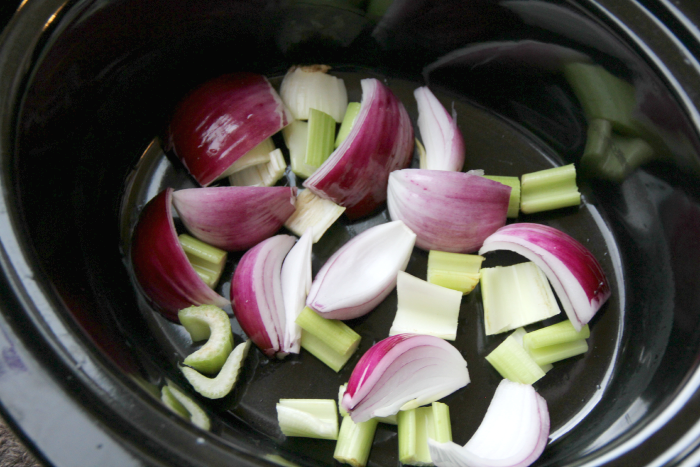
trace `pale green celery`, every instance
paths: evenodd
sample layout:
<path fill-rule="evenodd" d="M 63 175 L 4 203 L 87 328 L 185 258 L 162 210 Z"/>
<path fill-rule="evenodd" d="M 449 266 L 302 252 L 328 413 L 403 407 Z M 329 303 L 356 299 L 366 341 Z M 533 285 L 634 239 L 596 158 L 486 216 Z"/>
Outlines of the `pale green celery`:
<path fill-rule="evenodd" d="M 483 177 L 503 184 L 511 187 L 511 191 L 507 215 L 508 218 L 517 218 L 520 210 L 521 196 L 521 184 L 518 177 L 504 176 L 485 176 Z"/>
<path fill-rule="evenodd" d="M 173 395 L 170 389 L 166 384 L 161 389 L 161 399 L 164 404 L 171 410 L 185 419 L 188 420 L 190 419 L 190 414 L 184 406 Z"/>
<path fill-rule="evenodd" d="M 265 454 L 263 457 L 271 462 L 284 467 L 300 467 L 299 465 L 284 458 L 278 455 L 274 454 Z"/>
<path fill-rule="evenodd" d="M 304 161 L 307 166 L 318 168 L 325 162 L 329 155 L 333 152 L 336 124 L 335 120 L 329 115 L 317 109 L 309 109 L 309 116 L 308 125 L 307 148 Z"/>
<path fill-rule="evenodd" d="M 462 296 L 461 292 L 427 282 L 399 270 L 397 277 L 396 291 L 397 289 L 398 304 L 396 314 L 389 332 L 390 336 L 406 333 L 413 333 L 430 335 L 449 340 L 456 340 L 458 318 Z"/>
<path fill-rule="evenodd" d="M 311 190 L 305 189 L 298 192 L 296 200 L 296 210 L 287 220 L 284 224 L 285 227 L 298 236 L 302 236 L 308 227 L 313 227 L 314 238 L 312 243 L 316 243 L 334 222 L 342 215 L 346 208 L 338 205 L 331 201 L 318 197 Z"/>
<path fill-rule="evenodd" d="M 323 318 L 310 308 L 306 306 L 296 319 L 296 323 L 302 328 L 301 347 L 309 352 L 338 373 L 359 346 L 360 336 L 341 321 Z"/>
<path fill-rule="evenodd" d="M 500 375 L 511 381 L 526 384 L 532 384 L 544 376 L 545 372 L 529 354 L 517 340 L 512 335 L 507 338 L 486 357 L 486 360 L 498 371 Z"/>
<path fill-rule="evenodd" d="M 339 462 L 351 465 L 354 467 L 363 467 L 366 465 L 372 445 L 378 422 L 375 418 L 357 424 L 352 421 L 351 417 L 347 415 L 343 417 L 333 458 Z"/>
<path fill-rule="evenodd" d="M 335 148 L 338 148 L 342 142 L 346 139 L 353 127 L 358 115 L 360 110 L 361 104 L 357 102 L 349 102 L 347 106 L 346 112 L 342 122 L 339 129 L 334 145 Z"/>
<path fill-rule="evenodd" d="M 526 214 L 580 205 L 581 197 L 576 184 L 576 170 L 574 164 L 563 166 L 522 175 L 520 210 Z"/>
<path fill-rule="evenodd" d="M 337 407 L 334 400 L 326 399 L 281 399 L 276 405 L 280 429 L 286 436 L 295 437 L 303 437 L 338 440 L 338 422 Z"/>
<path fill-rule="evenodd" d="M 462 292 L 463 295 L 470 293 L 476 286 L 479 282 L 480 277 L 479 273 L 484 257 L 477 255 L 455 253 L 431 250 L 428 257 L 427 280 L 431 283 Z"/>
<path fill-rule="evenodd" d="M 229 181 L 232 186 L 261 186 L 268 187 L 273 186 L 283 177 L 287 167 L 284 157 L 280 149 L 275 149 L 269 153 L 269 158 L 268 162 L 246 168 L 229 176 Z"/>
<path fill-rule="evenodd" d="M 347 411 L 341 405 L 344 394 L 347 388 L 347 382 L 339 387 L 338 399 L 338 403 L 339 411 L 340 415 L 344 417 L 344 416 L 348 415 Z"/>
<path fill-rule="evenodd" d="M 307 121 L 296 120 L 281 130 L 285 143 L 289 151 L 290 157 L 291 169 L 293 173 L 302 178 L 307 178 L 312 175 L 316 168 L 305 163 L 308 139 L 308 129 L 309 125 Z"/>
<path fill-rule="evenodd" d="M 531 262 L 527 262 L 505 267 L 481 268 L 481 290 L 484 312 L 485 334 L 491 335 L 509 331 L 559 314 L 560 310 L 555 298 L 548 280 L 538 266 Z"/>
<path fill-rule="evenodd" d="M 178 238 L 181 245 L 190 263 L 198 275 L 209 287 L 213 288 L 218 281 L 224 268 L 227 256 L 227 252 L 207 244 L 187 234 L 181 234 Z"/>
<path fill-rule="evenodd" d="M 570 320 L 566 320 L 526 334 L 523 338 L 523 346 L 527 349 L 535 349 L 552 345 L 560 344 L 588 338 L 590 337 L 590 330 L 588 324 L 584 325 L 581 331 L 576 331 Z"/>
<path fill-rule="evenodd" d="M 170 394 L 188 413 L 187 417 L 191 423 L 200 428 L 208 431 L 211 427 L 211 422 L 209 417 L 203 409 L 188 396 L 173 385 L 172 383 L 168 382 L 167 386 Z M 163 401 L 167 404 L 172 401 L 170 401 L 168 402 Z"/>
<path fill-rule="evenodd" d="M 194 342 L 207 339 L 206 343 L 199 349 L 185 358 L 184 364 L 204 373 L 211 374 L 218 372 L 224 365 L 233 348 L 233 339 L 230 321 L 227 313 L 214 305 L 203 305 L 189 307 L 179 311 L 178 316 L 180 322 L 188 332 Z"/>
<path fill-rule="evenodd" d="M 398 427 L 399 461 L 403 464 L 424 466 L 433 465 L 428 446 L 428 437 L 440 443 L 452 441 L 451 426 L 449 412 L 449 408 L 445 403 L 433 402 L 432 406 L 422 407 L 398 412 Z"/>
<path fill-rule="evenodd" d="M 524 342 L 524 337 L 528 334 L 522 326 L 511 333 L 509 337 L 513 339 L 521 346 L 527 351 L 528 350 Z M 543 365 L 539 365 L 545 374 L 552 369 L 554 365 L 548 364 Z"/>
<path fill-rule="evenodd" d="M 197 371 L 189 367 L 181 366 L 180 368 L 184 375 L 196 391 L 203 396 L 210 399 L 219 399 L 224 397 L 230 393 L 236 383 L 242 367 L 242 364 L 248 353 L 251 341 L 247 341 L 235 347 L 235 348 L 229 355 L 223 366 L 215 378 L 209 378 L 201 374 Z"/>
<path fill-rule="evenodd" d="M 219 178 L 229 177 L 233 174 L 252 167 L 268 163 L 270 159 L 270 153 L 275 150 L 275 145 L 271 138 L 267 138 L 245 154 L 236 160 Z"/>
<path fill-rule="evenodd" d="M 582 339 L 578 340 L 534 349 L 528 349 L 527 351 L 535 362 L 541 365 L 551 364 L 574 356 L 582 354 L 588 351 L 588 345 L 586 339 Z"/>
<path fill-rule="evenodd" d="M 393 425 L 398 425 L 397 414 L 387 416 L 383 417 L 376 417 L 376 420 L 380 423 L 388 424 Z"/>
<path fill-rule="evenodd" d="M 427 169 L 427 166 L 426 151 L 422 143 L 416 138 L 415 143 L 419 157 L 419 168 L 422 169 Z"/>

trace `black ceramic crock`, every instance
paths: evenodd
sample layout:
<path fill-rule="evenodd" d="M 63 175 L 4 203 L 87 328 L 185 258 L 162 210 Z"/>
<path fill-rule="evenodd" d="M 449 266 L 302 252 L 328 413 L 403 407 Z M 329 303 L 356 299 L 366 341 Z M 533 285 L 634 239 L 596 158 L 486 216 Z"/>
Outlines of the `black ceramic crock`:
<path fill-rule="evenodd" d="M 159 387 L 169 380 L 189 390 L 176 366 L 190 347 L 181 329 L 153 312 L 131 280 L 125 246 L 142 203 L 165 186 L 181 187 L 193 183 L 157 146 L 174 104 L 192 87 L 212 76 L 231 71 L 254 71 L 276 79 L 295 63 L 328 63 L 356 89 L 357 77 L 379 76 L 391 85 L 416 119 L 411 89 L 427 83 L 455 110 L 467 143 L 467 167 L 510 176 L 565 163 L 581 164 L 588 125 L 579 101 L 558 68 L 566 57 L 583 56 L 633 87 L 638 115 L 644 120 L 655 156 L 614 175 L 595 170 L 578 175 L 584 206 L 524 218 L 565 228 L 597 254 L 613 284 L 613 296 L 593 321 L 590 352 L 558 366 L 535 387 L 547 399 L 552 417 L 552 440 L 535 466 L 617 465 L 626 466 L 699 465 L 700 432 L 700 137 L 700 10 L 694 1 L 367 0 L 26 0 L 2 4 L 7 21 L 0 45 L 0 237 L 0 405 L 3 415 L 42 461 L 57 466 L 333 465 L 332 443 L 284 438 L 274 424 L 274 403 L 281 397 L 333 397 L 353 366 L 336 375 L 307 355 L 273 363 L 254 350 L 233 395 L 215 403 L 193 396 L 212 419 L 211 431 L 203 431 L 173 413 L 159 401 Z M 464 301 L 458 344 L 467 358 L 473 383 L 451 398 L 454 440 L 464 443 L 477 427 L 499 378 L 482 358 L 502 339 L 479 334 L 479 290 Z M 396 465 L 396 430 L 388 426 L 378 431 L 369 465 Z M 380 337 L 387 321 L 377 313 L 351 323 L 364 335 L 362 351 Z M 363 224 L 343 221 L 319 248 L 315 265 Z M 417 253 L 408 269 L 425 267 L 425 255 Z"/>

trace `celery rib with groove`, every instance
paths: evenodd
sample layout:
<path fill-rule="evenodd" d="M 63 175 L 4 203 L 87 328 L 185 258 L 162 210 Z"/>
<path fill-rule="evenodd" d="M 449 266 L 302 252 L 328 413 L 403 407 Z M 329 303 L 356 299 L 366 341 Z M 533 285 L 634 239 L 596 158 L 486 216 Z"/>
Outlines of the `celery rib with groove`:
<path fill-rule="evenodd" d="M 376 418 L 371 419 L 364 422 L 358 423 L 353 422 L 348 414 L 343 417 L 333 458 L 342 463 L 348 464 L 354 467 L 363 467 L 367 464 L 378 422 Z"/>
<path fill-rule="evenodd" d="M 517 218 L 519 214 L 521 201 L 521 183 L 519 177 L 505 176 L 485 176 L 484 177 L 511 187 L 511 193 L 508 207 L 507 216 L 509 218 Z"/>
<path fill-rule="evenodd" d="M 521 199 L 520 210 L 526 214 L 580 205 L 581 197 L 576 184 L 576 170 L 573 163 L 565 166 L 553 168 L 522 175 L 521 190 Z"/>
<path fill-rule="evenodd" d="M 439 251 L 435 250 L 430 250 L 428 258 L 427 281 L 433 284 L 462 292 L 463 295 L 470 293 L 476 286 L 479 282 L 481 265 L 484 259 L 484 256 Z"/>
<path fill-rule="evenodd" d="M 451 425 L 449 412 L 449 408 L 445 403 L 434 402 L 429 406 L 398 412 L 398 428 L 399 460 L 402 464 L 424 466 L 434 465 L 431 458 L 428 445 L 428 437 L 440 443 L 452 441 Z"/>
<path fill-rule="evenodd" d="M 227 252 L 218 248 L 212 246 L 187 234 L 180 234 L 178 237 L 179 242 L 185 252 L 188 260 L 199 277 L 211 288 L 215 286 L 219 280 L 226 262 Z"/>
<path fill-rule="evenodd" d="M 296 319 L 296 323 L 302 328 L 301 346 L 332 369 L 338 373 L 359 346 L 360 336 L 341 321 L 323 318 L 310 308 L 306 306 Z"/>
<path fill-rule="evenodd" d="M 283 434 L 290 437 L 302 437 L 337 440 L 338 436 L 338 415 L 336 401 L 329 399 L 281 399 L 276 405 L 279 426 Z"/>
<path fill-rule="evenodd" d="M 181 370 L 194 389 L 203 396 L 210 399 L 219 399 L 224 397 L 231 392 L 237 381 L 244 361 L 248 353 L 251 341 L 250 340 L 236 346 L 234 350 L 230 353 L 219 373 L 213 378 L 208 378 L 192 368 L 181 366 Z"/>
<path fill-rule="evenodd" d="M 532 384 L 542 378 L 545 374 L 545 372 L 522 346 L 518 341 L 518 337 L 513 334 L 509 336 L 495 349 L 490 354 L 486 356 L 486 360 L 496 369 L 501 376 L 511 381 L 526 384 Z M 524 329 L 518 332 L 524 333 Z"/>
<path fill-rule="evenodd" d="M 346 208 L 338 205 L 332 201 L 321 198 L 316 195 L 309 189 L 299 190 L 296 200 L 296 211 L 285 221 L 284 226 L 295 234 L 301 237 L 308 227 L 313 227 L 313 243 L 316 243 L 334 222 L 342 215 Z"/>
<path fill-rule="evenodd" d="M 201 341 L 207 339 L 206 343 L 199 349 L 185 358 L 183 363 L 203 373 L 212 374 L 218 372 L 224 365 L 233 348 L 233 337 L 229 317 L 222 309 L 212 305 L 201 305 L 189 307 L 179 311 L 178 316 L 180 322 L 185 328 L 194 342 Z"/>

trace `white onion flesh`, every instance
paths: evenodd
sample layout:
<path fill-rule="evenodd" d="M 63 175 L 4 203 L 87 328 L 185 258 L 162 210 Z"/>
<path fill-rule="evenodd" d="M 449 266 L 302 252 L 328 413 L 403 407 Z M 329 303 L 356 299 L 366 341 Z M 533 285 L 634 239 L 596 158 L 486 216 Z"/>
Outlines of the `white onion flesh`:
<path fill-rule="evenodd" d="M 415 90 L 414 94 L 418 108 L 418 116 L 417 125 L 419 129 L 425 150 L 425 156 L 421 161 L 425 160 L 425 164 L 421 163 L 420 169 L 436 170 L 461 171 L 464 165 L 465 153 L 464 141 L 456 122 L 456 114 L 450 115 L 428 87 L 420 87 Z"/>
<path fill-rule="evenodd" d="M 281 282 L 285 313 L 285 329 L 282 337 L 281 350 L 288 353 L 299 353 L 300 348 L 301 328 L 294 322 L 303 309 L 312 283 L 312 247 L 314 235 L 313 228 L 310 226 L 288 253 L 283 263 L 281 271 Z"/>

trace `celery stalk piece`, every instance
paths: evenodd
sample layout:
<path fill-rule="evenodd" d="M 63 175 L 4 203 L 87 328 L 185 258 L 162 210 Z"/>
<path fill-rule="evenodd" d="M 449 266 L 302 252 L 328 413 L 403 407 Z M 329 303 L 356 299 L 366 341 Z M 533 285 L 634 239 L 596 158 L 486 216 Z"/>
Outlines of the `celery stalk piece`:
<path fill-rule="evenodd" d="M 281 399 L 276 405 L 280 429 L 284 435 L 292 437 L 304 437 L 337 440 L 338 436 L 338 418 L 336 401 L 328 399 Z"/>
<path fill-rule="evenodd" d="M 170 389 L 166 384 L 161 389 L 161 399 L 164 404 L 171 410 L 185 419 L 188 420 L 190 419 L 190 415 L 186 408 L 180 403 L 178 399 L 174 397 Z"/>
<path fill-rule="evenodd" d="M 375 418 L 357 424 L 352 421 L 351 417 L 347 415 L 343 417 L 333 458 L 339 462 L 351 465 L 354 467 L 362 467 L 366 466 L 372 445 L 378 422 Z"/>
<path fill-rule="evenodd" d="M 307 147 L 304 162 L 307 166 L 318 168 L 323 164 L 333 151 L 336 125 L 335 120 L 329 115 L 319 110 L 314 109 L 310 109 L 309 114 L 308 126 Z"/>
<path fill-rule="evenodd" d="M 486 178 L 503 184 L 511 187 L 511 192 L 507 214 L 507 218 L 517 218 L 520 210 L 521 196 L 521 184 L 518 177 L 504 176 L 483 176 Z"/>
<path fill-rule="evenodd" d="M 308 140 L 308 130 L 309 124 L 305 121 L 295 120 L 289 125 L 282 129 L 282 134 L 290 155 L 291 169 L 293 173 L 302 178 L 307 178 L 312 175 L 316 168 L 305 163 Z"/>
<path fill-rule="evenodd" d="M 267 162 L 244 169 L 229 176 L 229 181 L 232 186 L 273 186 L 283 177 L 287 167 L 284 157 L 280 149 L 275 149 L 269 153 L 269 157 Z"/>
<path fill-rule="evenodd" d="M 345 115 L 339 129 L 334 145 L 335 148 L 338 148 L 342 142 L 346 139 L 350 132 L 355 122 L 359 112 L 361 106 L 359 102 L 351 102 L 348 103 Z"/>
<path fill-rule="evenodd" d="M 181 366 L 180 368 L 184 375 L 196 391 L 203 396 L 210 399 L 219 399 L 224 397 L 229 394 L 237 382 L 243 362 L 247 355 L 250 347 L 250 340 L 240 344 L 229 354 L 227 359 L 220 371 L 214 378 L 209 378 L 201 374 L 197 371 L 189 367 Z"/>
<path fill-rule="evenodd" d="M 238 159 L 218 178 L 230 177 L 233 174 L 252 167 L 268 163 L 270 159 L 270 153 L 275 150 L 275 145 L 271 138 L 267 138 Z"/>
<path fill-rule="evenodd" d="M 211 305 L 202 305 L 189 307 L 179 311 L 178 316 L 180 322 L 189 333 L 193 341 L 208 340 L 205 344 L 199 349 L 185 358 L 184 364 L 204 373 L 211 374 L 218 372 L 224 365 L 233 348 L 233 339 L 230 321 L 228 315 L 218 307 Z"/>
<path fill-rule="evenodd" d="M 319 197 L 309 190 L 305 189 L 299 191 L 296 200 L 296 210 L 287 220 L 284 225 L 285 227 L 298 236 L 302 236 L 308 227 L 313 227 L 314 236 L 313 243 L 317 243 L 322 236 L 335 221 L 342 215 L 346 208 L 338 205 L 331 201 Z"/>
<path fill-rule="evenodd" d="M 427 165 L 426 152 L 425 148 L 421 142 L 416 138 L 415 139 L 415 143 L 416 147 L 419 157 L 419 168 L 422 169 L 427 169 Z"/>
<path fill-rule="evenodd" d="M 523 346 L 527 349 L 535 349 L 552 345 L 561 344 L 583 339 L 590 338 L 590 330 L 587 323 L 581 330 L 577 332 L 570 320 L 566 320 L 526 334 L 523 338 Z"/>
<path fill-rule="evenodd" d="M 532 384 L 544 376 L 545 372 L 528 353 L 512 334 L 506 338 L 503 342 L 485 358 L 499 373 L 503 377 L 511 381 L 527 384 Z"/>
<path fill-rule="evenodd" d="M 534 349 L 528 349 L 527 351 L 534 361 L 539 365 L 544 365 L 553 363 L 578 355 L 582 354 L 588 351 L 588 345 L 586 339 L 581 339 L 573 341 Z"/>
<path fill-rule="evenodd" d="M 182 407 L 184 407 L 188 414 L 189 421 L 201 429 L 208 431 L 211 427 L 211 421 L 209 417 L 203 409 L 188 396 L 173 385 L 172 383 L 168 382 L 167 386 L 171 396 L 179 402 Z"/>
<path fill-rule="evenodd" d="M 522 347 L 527 351 L 529 351 L 524 342 L 524 337 L 528 334 L 522 326 L 511 333 L 510 337 L 513 339 Z M 546 373 L 552 369 L 554 365 L 548 364 L 539 365 L 543 372 Z"/>
<path fill-rule="evenodd" d="M 199 276 L 209 287 L 213 288 L 218 281 L 224 268 L 227 256 L 227 252 L 207 244 L 187 234 L 180 234 L 178 239 L 189 261 Z"/>
<path fill-rule="evenodd" d="M 449 408 L 446 404 L 435 402 L 430 406 L 398 412 L 398 427 L 399 461 L 403 464 L 425 466 L 433 465 L 428 446 L 428 437 L 441 443 L 452 441 L 452 436 L 449 412 Z"/>
<path fill-rule="evenodd" d="M 323 318 L 307 306 L 297 318 L 296 323 L 302 328 L 301 347 L 309 352 L 338 373 L 359 346 L 360 336 L 341 321 Z"/>
<path fill-rule="evenodd" d="M 526 214 L 580 205 L 581 197 L 576 184 L 576 170 L 574 164 L 563 166 L 522 175 L 521 196 L 520 210 Z"/>
<path fill-rule="evenodd" d="M 277 465 L 284 467 L 300 467 L 299 465 L 280 456 L 275 454 L 266 454 L 262 457 Z"/>
<path fill-rule="evenodd" d="M 347 388 L 347 382 L 339 387 L 338 399 L 338 403 L 339 411 L 340 415 L 344 417 L 344 416 L 348 415 L 347 411 L 343 408 L 341 403 L 345 392 Z"/>
<path fill-rule="evenodd" d="M 423 334 L 431 335 L 448 340 L 456 340 L 457 324 L 462 296 L 461 292 L 427 282 L 399 270 L 397 278 L 397 286 L 398 306 L 394 320 L 389 332 L 390 336 L 406 333 Z"/>
<path fill-rule="evenodd" d="M 526 262 L 511 266 L 481 269 L 481 289 L 484 311 L 485 331 L 487 335 L 497 334 L 518 328 L 559 314 L 560 310 L 548 281 L 545 275 L 538 266 L 531 262 Z"/>
<path fill-rule="evenodd" d="M 462 292 L 463 295 L 470 293 L 476 286 L 479 282 L 480 277 L 479 273 L 484 256 L 457 253 L 445 252 L 434 250 L 430 250 L 428 258 L 427 280 L 431 283 Z"/>

